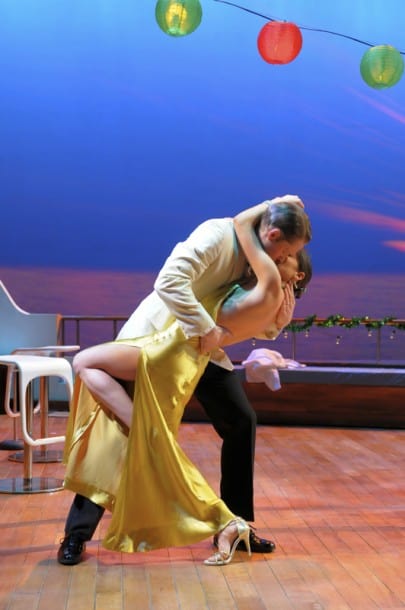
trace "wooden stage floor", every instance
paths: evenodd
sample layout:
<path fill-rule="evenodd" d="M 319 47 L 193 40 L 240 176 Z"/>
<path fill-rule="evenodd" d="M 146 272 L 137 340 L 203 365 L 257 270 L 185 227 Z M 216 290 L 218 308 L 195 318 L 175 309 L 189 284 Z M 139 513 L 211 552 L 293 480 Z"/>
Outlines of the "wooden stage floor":
<path fill-rule="evenodd" d="M 256 524 L 259 533 L 275 540 L 278 549 L 272 554 L 251 556 L 239 551 L 232 564 L 218 568 L 204 566 L 202 562 L 212 551 L 210 539 L 190 547 L 130 555 L 110 552 L 102 548 L 100 541 L 109 519 L 104 516 L 94 539 L 88 545 L 84 562 L 74 567 L 60 566 L 55 558 L 72 495 L 68 491 L 34 494 L 0 494 L 0 610 L 65 610 L 229 610 L 288 610 L 377 610 L 405 608 L 405 430 L 317 428 L 260 426 L 257 435 L 256 486 Z M 186 423 L 181 426 L 180 442 L 216 490 L 218 485 L 219 441 L 210 425 L 205 423 Z M 0 479 L 22 476 L 22 464 L 8 460 L 9 452 L 3 449 L 0 453 Z M 63 477 L 64 468 L 61 463 L 38 464 L 34 465 L 34 476 Z M 0 440 L 12 438 L 12 424 L 7 416 L 0 415 Z M 62 434 L 67 420 L 60 416 L 51 419 L 51 430 Z"/>

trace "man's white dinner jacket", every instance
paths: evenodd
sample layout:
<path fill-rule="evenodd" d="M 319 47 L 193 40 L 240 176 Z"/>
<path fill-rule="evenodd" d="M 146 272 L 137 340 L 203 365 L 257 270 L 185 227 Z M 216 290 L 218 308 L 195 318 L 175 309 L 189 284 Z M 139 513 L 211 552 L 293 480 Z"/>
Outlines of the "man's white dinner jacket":
<path fill-rule="evenodd" d="M 234 282 L 244 276 L 247 266 L 247 261 L 237 242 L 231 218 L 207 220 L 197 227 L 185 241 L 176 245 L 158 275 L 154 285 L 154 291 L 142 301 L 122 328 L 117 338 L 122 339 L 144 336 L 164 328 L 168 322 L 177 319 L 186 337 L 203 336 L 215 326 L 215 322 L 200 303 L 201 299 L 222 287 Z M 221 349 L 212 353 L 212 361 L 228 369 L 232 368 L 231 362 Z"/>

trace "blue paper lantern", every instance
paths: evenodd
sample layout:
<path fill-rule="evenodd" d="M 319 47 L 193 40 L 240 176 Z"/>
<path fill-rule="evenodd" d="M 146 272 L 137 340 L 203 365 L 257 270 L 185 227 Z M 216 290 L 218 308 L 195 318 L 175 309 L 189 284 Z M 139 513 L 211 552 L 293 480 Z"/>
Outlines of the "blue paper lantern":
<path fill-rule="evenodd" d="M 161 29 L 167 34 L 171 36 L 178 37 L 187 35 L 193 32 L 200 24 L 202 17 L 202 8 L 199 0 L 158 0 L 155 10 L 156 21 Z"/>

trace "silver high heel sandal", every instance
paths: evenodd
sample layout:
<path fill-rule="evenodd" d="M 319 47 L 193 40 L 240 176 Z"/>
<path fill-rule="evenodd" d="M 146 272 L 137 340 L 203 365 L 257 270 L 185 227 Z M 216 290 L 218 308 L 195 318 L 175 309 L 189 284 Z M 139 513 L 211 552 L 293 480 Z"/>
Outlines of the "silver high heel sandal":
<path fill-rule="evenodd" d="M 226 527 L 219 533 L 221 533 L 230 525 L 235 524 L 237 529 L 237 535 L 231 544 L 229 553 L 219 550 L 213 555 L 204 561 L 204 565 L 217 566 L 229 564 L 232 560 L 236 549 L 240 541 L 244 541 L 249 555 L 251 554 L 249 534 L 250 536 L 250 527 L 242 518 L 236 518 L 228 523 Z"/>

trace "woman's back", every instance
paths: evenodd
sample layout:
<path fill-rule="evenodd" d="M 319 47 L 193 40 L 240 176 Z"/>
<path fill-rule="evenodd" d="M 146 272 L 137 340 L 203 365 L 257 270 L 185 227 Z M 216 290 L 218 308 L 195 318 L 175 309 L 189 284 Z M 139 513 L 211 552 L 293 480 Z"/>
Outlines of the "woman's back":
<path fill-rule="evenodd" d="M 259 282 L 252 288 L 245 288 L 237 284 L 229 294 L 222 304 L 217 317 L 217 324 L 226 328 L 231 332 L 230 336 L 223 344 L 224 346 L 246 340 L 263 333 L 275 320 L 283 298 L 281 287 L 281 282 L 275 281 L 271 288 L 267 283 Z"/>

